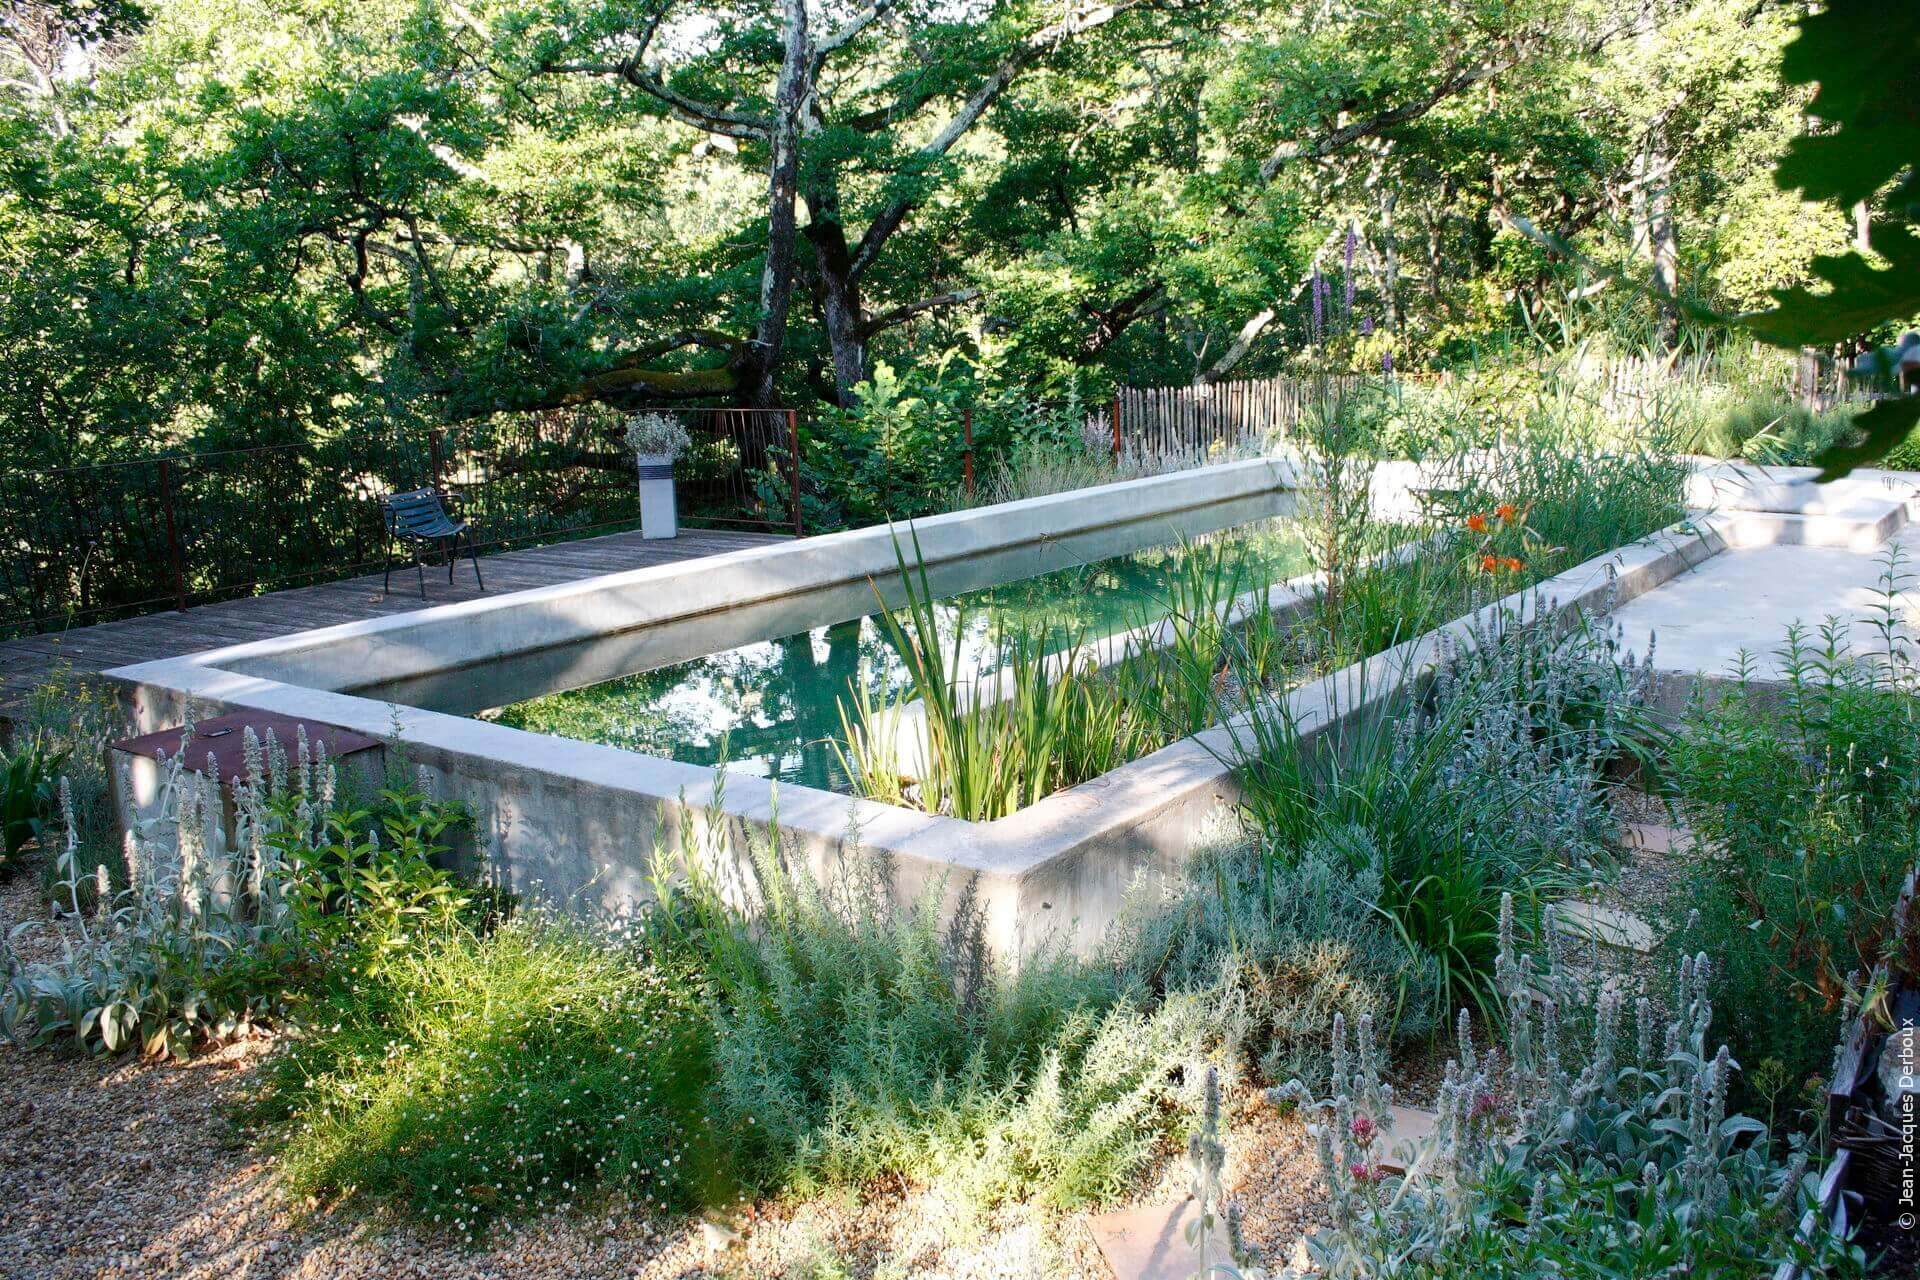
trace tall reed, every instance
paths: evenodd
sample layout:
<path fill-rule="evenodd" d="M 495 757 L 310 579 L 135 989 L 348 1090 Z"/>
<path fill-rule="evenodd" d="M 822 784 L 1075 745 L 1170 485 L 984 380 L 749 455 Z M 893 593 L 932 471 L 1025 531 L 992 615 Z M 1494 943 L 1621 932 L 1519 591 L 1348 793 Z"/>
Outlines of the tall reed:
<path fill-rule="evenodd" d="M 1246 552 L 1219 541 L 1186 545 L 1162 595 L 1147 603 L 1106 664 L 1082 631 L 1027 625 L 996 632 L 995 649 L 1008 656 L 1004 671 L 962 672 L 962 640 L 970 621 L 963 610 L 950 619 L 945 639 L 915 538 L 913 565 L 897 551 L 907 600 L 899 611 L 880 614 L 882 632 L 902 656 L 909 678 L 904 691 L 877 695 L 856 687 L 842 704 L 841 760 L 860 795 L 982 822 L 1000 817 L 1157 750 L 1214 722 L 1221 715 L 1231 649 L 1241 654 L 1241 669 L 1267 680 L 1283 663 L 1281 638 L 1264 585 L 1248 591 Z M 917 702 L 923 729 L 907 713 Z"/>

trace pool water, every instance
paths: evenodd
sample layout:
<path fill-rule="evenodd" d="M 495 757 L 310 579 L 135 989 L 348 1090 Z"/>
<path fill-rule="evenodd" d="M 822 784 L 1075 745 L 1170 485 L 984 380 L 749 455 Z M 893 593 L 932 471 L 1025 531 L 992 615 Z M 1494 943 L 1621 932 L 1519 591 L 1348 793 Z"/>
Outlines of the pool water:
<path fill-rule="evenodd" d="M 908 685 L 907 666 L 877 618 L 882 599 L 868 586 L 865 613 L 586 685 L 476 711 L 479 717 L 512 727 L 610 745 L 703 766 L 719 764 L 752 775 L 842 792 L 851 789 L 833 743 L 844 735 L 842 709 L 856 683 L 876 695 Z M 1155 545 L 939 597 L 935 608 L 947 655 L 959 641 L 957 671 L 989 675 L 1004 666 L 1008 646 L 1042 637 L 1050 651 L 1123 631 L 1167 615 L 1168 586 L 1188 556 L 1219 550 L 1245 591 L 1302 573 L 1308 561 L 1293 526 L 1270 519 L 1199 534 L 1162 529 Z"/>

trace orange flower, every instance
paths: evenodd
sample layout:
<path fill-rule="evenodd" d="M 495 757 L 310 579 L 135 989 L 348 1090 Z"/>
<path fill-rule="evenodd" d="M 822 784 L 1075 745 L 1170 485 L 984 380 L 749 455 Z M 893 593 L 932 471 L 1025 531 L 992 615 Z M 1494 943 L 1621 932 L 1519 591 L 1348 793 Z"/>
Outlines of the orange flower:
<path fill-rule="evenodd" d="M 1497 506 L 1496 514 L 1503 523 L 1509 523 L 1513 521 L 1517 510 L 1513 503 L 1502 503 Z"/>
<path fill-rule="evenodd" d="M 1492 573 L 1497 572 L 1500 566 L 1500 561 L 1498 557 L 1489 554 L 1481 556 L 1480 565 L 1482 572 Z"/>
<path fill-rule="evenodd" d="M 1466 526 L 1475 533 L 1482 534 L 1488 532 L 1488 521 L 1484 514 L 1476 513 L 1469 516 L 1466 521 Z"/>
<path fill-rule="evenodd" d="M 1504 557 L 1501 562 L 1503 569 L 1510 572 L 1519 572 L 1524 568 L 1524 564 L 1520 559 L 1513 557 Z"/>

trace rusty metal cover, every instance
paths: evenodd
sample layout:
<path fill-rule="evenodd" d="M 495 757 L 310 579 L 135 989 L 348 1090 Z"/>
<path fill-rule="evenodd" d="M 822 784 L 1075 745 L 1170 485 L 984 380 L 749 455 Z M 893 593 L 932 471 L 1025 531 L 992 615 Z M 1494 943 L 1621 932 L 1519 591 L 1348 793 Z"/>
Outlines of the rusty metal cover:
<path fill-rule="evenodd" d="M 197 722 L 189 750 L 188 767 L 204 772 L 208 753 L 212 755 L 221 780 L 230 780 L 243 774 L 245 730 L 251 728 L 264 745 L 270 731 L 291 758 L 295 752 L 299 729 L 304 725 L 309 742 L 324 745 L 328 758 L 335 759 L 381 746 L 379 738 L 314 721 L 260 711 L 246 711 Z M 110 743 L 108 749 L 157 760 L 162 753 L 171 756 L 179 753 L 182 727 L 176 727 Z"/>

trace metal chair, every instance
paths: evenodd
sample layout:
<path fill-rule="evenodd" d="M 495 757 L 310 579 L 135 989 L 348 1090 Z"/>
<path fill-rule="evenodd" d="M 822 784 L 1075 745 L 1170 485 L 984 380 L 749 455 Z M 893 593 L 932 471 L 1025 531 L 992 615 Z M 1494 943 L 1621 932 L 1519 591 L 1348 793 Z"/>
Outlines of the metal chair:
<path fill-rule="evenodd" d="M 382 593 L 390 593 L 390 575 L 394 563 L 393 546 L 396 542 L 411 546 L 418 576 L 421 598 L 425 600 L 423 549 L 430 544 L 439 548 L 447 557 L 449 586 L 453 583 L 460 542 L 464 538 L 480 591 L 485 591 L 472 532 L 468 522 L 454 519 L 449 513 L 442 493 L 430 487 L 391 494 L 382 499 L 381 508 L 388 539 Z"/>

